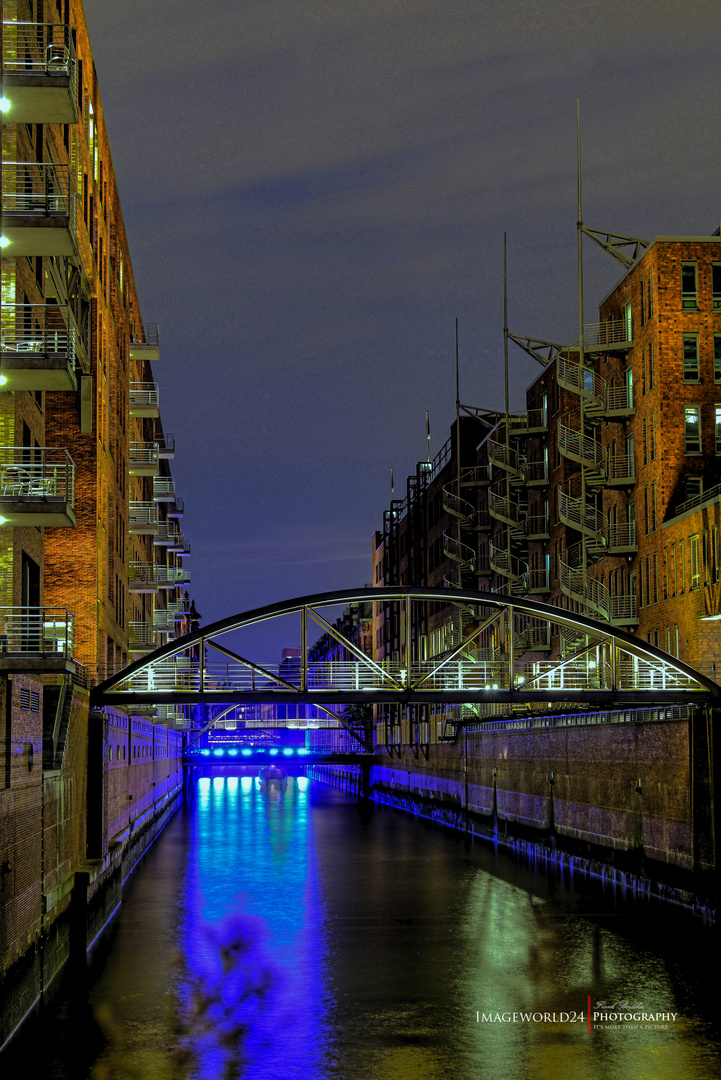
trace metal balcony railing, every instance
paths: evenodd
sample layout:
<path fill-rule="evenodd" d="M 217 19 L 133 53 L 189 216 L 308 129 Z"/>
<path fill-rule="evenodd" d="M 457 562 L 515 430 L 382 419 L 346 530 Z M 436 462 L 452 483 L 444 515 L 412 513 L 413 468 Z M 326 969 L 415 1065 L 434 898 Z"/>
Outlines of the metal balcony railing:
<path fill-rule="evenodd" d="M 460 480 L 461 486 L 473 487 L 487 485 L 489 482 L 489 469 L 487 465 L 475 466 L 462 469 L 460 475 Z"/>
<path fill-rule="evenodd" d="M 157 382 L 130 382 L 130 416 L 155 415 L 159 407 L 159 392 Z"/>
<path fill-rule="evenodd" d="M 498 466 L 505 469 L 516 473 L 520 471 L 519 455 L 513 446 L 507 446 L 505 442 L 493 439 L 488 439 L 488 453 L 489 461 Z"/>
<path fill-rule="evenodd" d="M 173 547 L 182 543 L 182 533 L 173 520 L 166 520 L 164 521 L 159 521 L 154 540 L 154 545 L 159 546 Z"/>
<path fill-rule="evenodd" d="M 606 347 L 630 343 L 628 328 L 626 321 L 620 319 L 596 323 L 590 323 L 584 324 L 584 347 L 588 350 L 602 350 Z"/>
<path fill-rule="evenodd" d="M 559 356 L 557 363 L 557 380 L 559 385 L 586 398 L 591 404 L 602 410 L 605 404 L 606 381 L 592 369 L 567 360 Z"/>
<path fill-rule="evenodd" d="M 4 653 L 20 653 L 72 659 L 73 649 L 73 614 L 65 608 L 57 607 L 0 607 L 0 661 Z"/>
<path fill-rule="evenodd" d="M 602 512 L 559 488 L 558 495 L 559 516 L 562 522 L 597 539 L 603 540 L 604 528 L 604 521 Z"/>
<path fill-rule="evenodd" d="M 129 453 L 129 468 L 130 472 L 154 469 L 159 463 L 159 447 L 157 442 L 131 442 Z"/>
<path fill-rule="evenodd" d="M 514 527 L 517 531 L 525 533 L 527 521 L 527 509 L 526 504 L 522 504 L 511 497 L 490 490 L 489 495 L 489 510 L 492 517 Z"/>
<path fill-rule="evenodd" d="M 608 416 L 619 415 L 628 415 L 634 411 L 633 394 L 632 386 L 625 385 L 620 385 L 608 386 L 606 393 L 606 413 Z"/>
<path fill-rule="evenodd" d="M 489 546 L 489 563 L 492 571 L 524 585 L 528 571 L 528 564 L 502 548 L 498 548 L 491 542 Z"/>
<path fill-rule="evenodd" d="M 619 523 L 611 522 L 606 525 L 606 534 L 607 546 L 610 554 L 619 549 L 622 553 L 635 550 L 637 546 L 636 533 L 636 521 L 625 523 Z"/>
<path fill-rule="evenodd" d="M 558 424 L 558 443 L 559 451 L 566 457 L 572 460 L 598 472 L 603 472 L 603 463 L 604 459 L 603 448 L 593 437 L 582 435 L 580 431 L 565 424 Z"/>
<path fill-rule="evenodd" d="M 630 484 L 635 483 L 636 476 L 635 469 L 635 456 L 623 455 L 608 456 L 605 467 L 607 480 L 609 484 Z"/>
<path fill-rule="evenodd" d="M 66 357 L 69 365 L 75 368 L 76 340 L 75 330 L 68 328 L 69 318 L 67 309 L 61 305 L 41 304 L 3 304 L 0 331 L 0 352 L 3 357 L 10 355 L 23 357 L 28 356 Z"/>
<path fill-rule="evenodd" d="M 11 224 L 16 218 L 39 218 L 54 217 L 69 218 L 69 231 L 75 233 L 77 197 L 69 166 L 58 164 L 47 164 L 35 162 L 2 162 L 2 217 Z"/>
<path fill-rule="evenodd" d="M 143 651 L 155 649 L 158 643 L 156 636 L 155 628 L 143 622 L 133 622 L 129 622 L 129 648 L 130 652 L 143 650 Z"/>
<path fill-rule="evenodd" d="M 73 97 L 76 98 L 76 57 L 70 26 L 63 24 L 20 22 L 9 20 L 3 22 L 3 75 L 50 77 L 69 76 Z"/>
<path fill-rule="evenodd" d="M 462 521 L 468 521 L 474 512 L 474 507 L 468 500 L 464 499 L 452 490 L 452 486 L 447 486 L 442 488 L 442 502 L 444 510 L 448 513 L 458 518 Z"/>
<path fill-rule="evenodd" d="M 170 459 L 174 458 L 175 452 L 175 435 L 171 433 L 171 434 L 162 433 L 158 436 L 159 452 L 159 456 L 162 458 Z"/>
<path fill-rule="evenodd" d="M 547 567 L 540 569 L 528 569 L 526 576 L 526 586 L 529 593 L 546 592 L 550 591 L 550 571 Z"/>
<path fill-rule="evenodd" d="M 165 477 L 155 477 L 153 480 L 153 499 L 157 502 L 175 502 L 175 483 L 173 478 Z"/>
<path fill-rule="evenodd" d="M 526 461 L 524 468 L 524 473 L 526 481 L 529 485 L 540 485 L 548 483 L 548 464 L 546 460 L 537 460 L 532 461 Z"/>
<path fill-rule="evenodd" d="M 443 546 L 444 554 L 453 561 L 460 563 L 462 567 L 466 568 L 472 571 L 475 567 L 476 554 L 473 548 L 447 533 L 443 533 Z"/>
<path fill-rule="evenodd" d="M 182 567 L 162 566 L 156 567 L 159 573 L 160 587 L 164 589 L 177 587 L 182 585 L 189 584 L 191 580 L 190 570 Z"/>
<path fill-rule="evenodd" d="M 131 336 L 129 344 L 131 355 L 134 346 L 144 347 L 153 347 L 157 348 L 159 344 L 159 333 L 158 324 L 154 323 L 143 323 L 136 327 L 135 331 Z"/>
<path fill-rule="evenodd" d="M 526 521 L 527 529 L 527 534 L 530 539 L 541 539 L 549 536 L 549 530 L 550 524 L 548 514 L 544 511 L 535 511 L 528 514 Z"/>
<path fill-rule="evenodd" d="M 74 490 L 75 468 L 72 458 L 65 449 L 53 447 L 0 447 L 0 496 L 2 500 L 53 500 L 65 503 L 72 508 L 74 504 Z"/>
<path fill-rule="evenodd" d="M 134 501 L 130 503 L 129 516 L 129 529 L 131 533 L 135 532 L 156 533 L 159 528 L 158 505 L 154 502 Z"/>

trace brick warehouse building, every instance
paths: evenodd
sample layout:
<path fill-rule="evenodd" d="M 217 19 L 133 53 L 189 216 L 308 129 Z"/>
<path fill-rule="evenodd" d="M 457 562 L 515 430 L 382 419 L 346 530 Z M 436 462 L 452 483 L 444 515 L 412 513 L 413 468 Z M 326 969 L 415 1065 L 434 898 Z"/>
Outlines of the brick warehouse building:
<path fill-rule="evenodd" d="M 623 277 L 601 302 L 598 322 L 584 325 L 583 340 L 569 346 L 508 334 L 542 366 L 526 393 L 526 410 L 508 414 L 461 406 L 447 442 L 433 460 L 419 463 L 403 498 L 393 500 L 372 543 L 374 585 L 458 586 L 537 600 L 608 623 L 668 652 L 716 680 L 721 672 L 718 530 L 721 511 L 721 236 L 657 238 L 625 259 Z M 439 707 L 429 705 L 376 707 L 376 741 L 381 753 L 374 786 L 382 799 L 475 833 L 556 847 L 602 873 L 633 873 L 679 891 L 690 905 L 695 883 L 715 871 L 711 714 L 695 714 L 689 707 L 596 717 L 591 728 L 582 717 L 546 716 L 502 724 L 502 707 L 490 705 Z M 448 657 L 468 637 L 464 658 L 490 662 L 510 655 L 509 626 L 493 621 L 473 640 L 477 614 L 460 604 L 415 606 L 411 650 L 417 660 Z M 515 670 L 532 674 L 544 659 L 581 656 L 591 640 L 574 631 L 516 614 L 512 629 Z M 404 649 L 390 604 L 374 604 L 374 659 L 397 661 Z"/>
<path fill-rule="evenodd" d="M 116 710 L 89 713 L 88 690 L 93 684 L 180 632 L 188 607 L 184 558 L 190 551 L 181 529 L 183 510 L 169 468 L 175 441 L 162 427 L 152 364 L 160 358 L 157 328 L 142 321 L 88 34 L 81 0 L 3 0 L 2 305 L 0 367 L 0 691 L 4 720 L 2 731 L 3 781 L 0 790 L 0 977 L 5 1008 L 0 1027 L 0 1046 L 57 973 L 69 954 L 74 911 L 85 911 L 82 939 L 91 940 L 117 904 L 121 882 L 180 801 L 183 712 L 169 707 L 133 717 Z"/>

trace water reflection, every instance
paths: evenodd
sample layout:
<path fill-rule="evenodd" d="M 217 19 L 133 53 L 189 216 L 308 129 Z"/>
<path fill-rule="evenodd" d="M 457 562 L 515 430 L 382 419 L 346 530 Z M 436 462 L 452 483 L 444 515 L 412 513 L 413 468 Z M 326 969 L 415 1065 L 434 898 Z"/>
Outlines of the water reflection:
<path fill-rule="evenodd" d="M 71 989 L 45 1021 L 44 1035 L 26 1044 L 39 1070 L 64 1080 L 260 1080 L 272 1076 L 318 1080 L 499 1080 L 506 1077 L 552 1080 L 702 1079 L 720 1077 L 714 986 L 696 960 L 711 948 L 708 932 L 699 933 L 666 909 L 615 907 L 615 898 L 549 873 L 534 874 L 504 855 L 384 807 L 360 816 L 356 799 L 301 777 L 282 786 L 239 775 L 200 777 L 193 802 L 176 817 L 148 855 L 129 891 L 111 950 L 88 998 L 106 1046 L 88 1045 L 88 1013 L 77 1007 L 78 1037 L 69 1037 Z M 588 1025 L 587 1004 L 596 1001 L 639 1003 L 650 1013 L 677 1013 L 677 1019 L 663 1027 Z"/>

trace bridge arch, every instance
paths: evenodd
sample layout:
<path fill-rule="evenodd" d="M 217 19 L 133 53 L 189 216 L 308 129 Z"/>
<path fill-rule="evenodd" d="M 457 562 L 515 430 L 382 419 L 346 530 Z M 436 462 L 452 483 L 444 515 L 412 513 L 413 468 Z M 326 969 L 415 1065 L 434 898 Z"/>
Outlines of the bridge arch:
<path fill-rule="evenodd" d="M 675 704 L 718 704 L 721 687 L 681 661 L 607 623 L 532 600 L 466 590 L 395 586 L 335 591 L 281 601 L 224 618 L 170 643 L 125 668 L 92 690 L 92 705 L 112 704 L 131 711 L 134 704 L 316 704 L 322 708 L 343 705 L 473 704 L 477 710 L 492 707 L 495 716 L 558 706 L 599 710 Z M 403 646 L 397 659 L 373 660 L 323 616 L 325 610 L 368 601 L 395 613 Z M 236 631 L 292 615 L 299 619 L 300 661 L 294 673 L 282 673 L 278 664 L 259 663 L 229 647 L 222 639 Z M 451 605 L 472 616 L 463 640 L 440 655 L 424 660 L 412 648 L 413 626 L 421 605 Z M 516 631 L 528 621 L 568 629 L 581 645 L 569 654 L 551 659 L 540 657 Z M 316 662 L 309 657 L 309 633 L 314 625 L 337 641 L 342 648 L 343 660 Z M 504 645 L 493 657 L 478 647 L 483 632 L 493 626 L 501 629 Z"/>

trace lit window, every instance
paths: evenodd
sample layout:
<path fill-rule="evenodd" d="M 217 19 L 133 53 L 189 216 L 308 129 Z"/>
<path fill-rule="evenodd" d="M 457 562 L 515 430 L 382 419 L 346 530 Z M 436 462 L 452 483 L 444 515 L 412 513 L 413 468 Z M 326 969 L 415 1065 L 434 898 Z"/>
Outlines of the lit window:
<path fill-rule="evenodd" d="M 697 268 L 695 263 L 684 263 L 681 267 L 681 277 L 682 309 L 697 309 Z"/>
<path fill-rule="evenodd" d="M 626 340 L 631 341 L 633 337 L 632 330 L 632 314 L 631 303 L 625 304 L 623 316 L 626 334 Z"/>
<path fill-rule="evenodd" d="M 690 334 L 683 334 L 683 378 L 685 382 L 699 382 L 698 336 Z"/>
<path fill-rule="evenodd" d="M 721 263 L 714 263 L 712 266 L 712 306 L 715 311 L 721 309 Z"/>
<path fill-rule="evenodd" d="M 697 454 L 701 452 L 701 418 L 699 405 L 686 405 L 684 411 L 684 426 L 685 448 L 686 454 Z"/>
<path fill-rule="evenodd" d="M 717 455 L 721 453 L 721 405 L 715 405 L 715 451 Z"/>

